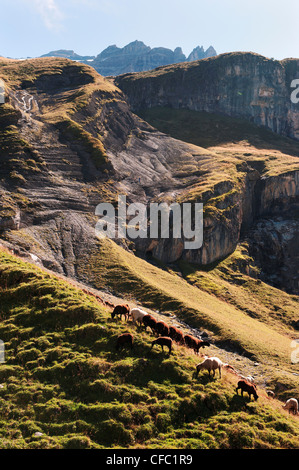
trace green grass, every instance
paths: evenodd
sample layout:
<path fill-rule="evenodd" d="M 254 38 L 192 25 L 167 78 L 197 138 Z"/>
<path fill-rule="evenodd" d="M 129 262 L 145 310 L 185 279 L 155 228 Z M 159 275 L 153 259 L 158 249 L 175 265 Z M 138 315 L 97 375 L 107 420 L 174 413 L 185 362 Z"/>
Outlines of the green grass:
<path fill-rule="evenodd" d="M 298 420 L 287 415 L 275 399 L 272 404 L 261 392 L 260 402 L 249 403 L 247 398 L 237 397 L 235 393 L 235 378 L 224 371 L 223 379 L 209 380 L 206 373 L 201 373 L 196 381 L 192 377 L 198 358 L 178 345 L 171 356 L 158 350 L 150 350 L 152 335 L 128 323 L 112 321 L 109 312 L 102 304 L 65 281 L 14 257 L 5 251 L 0 251 L 0 299 L 1 311 L 0 336 L 5 343 L 6 362 L 0 365 L 0 383 L 4 386 L 0 390 L 0 448 L 75 448 L 188 448 L 296 448 L 299 428 Z M 135 341 L 134 351 L 114 352 L 115 338 L 124 331 L 133 331 Z"/>
<path fill-rule="evenodd" d="M 145 305 L 163 312 L 173 313 L 181 319 L 199 328 L 213 332 L 213 336 L 216 341 L 227 343 L 251 356 L 270 364 L 274 367 L 277 363 L 288 371 L 290 375 L 296 370 L 296 366 L 290 363 L 290 342 L 295 333 L 290 324 L 296 316 L 298 309 L 298 299 L 282 292 L 248 276 L 244 275 L 243 279 L 252 288 L 241 290 L 239 298 L 237 294 L 237 286 L 233 284 L 231 294 L 219 295 L 221 289 L 228 290 L 228 284 L 217 275 L 205 280 L 209 287 L 202 286 L 200 281 L 191 286 L 192 279 L 183 280 L 178 276 L 151 264 L 127 252 L 109 240 L 99 242 L 98 252 L 91 253 L 88 259 L 82 259 L 78 266 L 78 272 L 80 276 L 86 276 L 98 288 L 106 286 L 132 300 L 136 299 Z M 288 315 L 289 325 L 284 321 L 278 320 L 273 324 L 272 310 L 269 306 L 270 298 L 274 299 Z M 252 299 L 249 305 L 253 308 L 256 298 L 260 301 L 256 305 L 253 316 L 248 307 L 248 299 Z M 256 291 L 255 301 L 251 291 Z"/>

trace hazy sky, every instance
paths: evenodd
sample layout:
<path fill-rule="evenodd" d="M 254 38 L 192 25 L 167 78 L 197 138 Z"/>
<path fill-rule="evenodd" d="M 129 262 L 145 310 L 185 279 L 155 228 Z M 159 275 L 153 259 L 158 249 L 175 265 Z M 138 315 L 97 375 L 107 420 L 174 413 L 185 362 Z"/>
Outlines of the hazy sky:
<path fill-rule="evenodd" d="M 206 49 L 212 44 L 219 53 L 234 51 L 252 51 L 277 59 L 289 57 L 299 57 L 299 0 L 293 0 L 173 0 L 0 0 L 1 12 L 0 35 L 0 56 L 15 57 L 39 56 L 52 50 L 63 49 L 72 49 L 80 55 L 96 55 L 109 45 L 114 44 L 121 47 L 137 39 L 152 47 L 161 46 L 173 49 L 178 46 L 182 47 L 184 53 L 188 55 L 195 46 L 201 45 Z"/>

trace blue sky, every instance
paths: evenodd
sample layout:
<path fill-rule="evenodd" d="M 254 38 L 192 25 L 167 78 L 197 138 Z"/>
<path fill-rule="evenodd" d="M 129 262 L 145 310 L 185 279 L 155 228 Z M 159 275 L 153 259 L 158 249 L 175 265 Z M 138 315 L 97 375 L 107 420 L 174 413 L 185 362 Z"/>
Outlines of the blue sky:
<path fill-rule="evenodd" d="M 289 57 L 299 57 L 299 0 L 203 0 L 64 0 L 0 0 L 1 12 L 0 39 L 0 55 L 8 57 L 35 57 L 56 49 L 72 49 L 80 55 L 96 55 L 109 45 L 114 44 L 121 47 L 137 39 L 152 47 L 161 46 L 173 49 L 178 46 L 182 47 L 184 53 L 188 55 L 194 47 L 203 45 L 206 50 L 212 44 L 219 53 L 234 51 L 252 51 L 277 59 Z"/>

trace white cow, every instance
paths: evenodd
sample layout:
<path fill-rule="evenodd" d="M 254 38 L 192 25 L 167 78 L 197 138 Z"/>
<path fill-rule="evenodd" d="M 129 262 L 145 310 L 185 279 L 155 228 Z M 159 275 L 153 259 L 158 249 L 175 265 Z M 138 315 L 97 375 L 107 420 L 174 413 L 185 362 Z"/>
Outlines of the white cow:
<path fill-rule="evenodd" d="M 293 398 L 291 398 L 286 401 L 285 405 L 283 405 L 283 408 L 289 411 L 289 415 L 291 412 L 291 410 L 294 414 L 294 415 L 298 414 L 298 403 L 297 399 Z"/>
<path fill-rule="evenodd" d="M 131 310 L 130 314 L 134 324 L 135 324 L 138 322 L 139 322 L 141 326 L 143 318 L 146 315 L 148 315 L 148 313 L 141 309 L 136 307 L 136 308 L 131 309 Z"/>

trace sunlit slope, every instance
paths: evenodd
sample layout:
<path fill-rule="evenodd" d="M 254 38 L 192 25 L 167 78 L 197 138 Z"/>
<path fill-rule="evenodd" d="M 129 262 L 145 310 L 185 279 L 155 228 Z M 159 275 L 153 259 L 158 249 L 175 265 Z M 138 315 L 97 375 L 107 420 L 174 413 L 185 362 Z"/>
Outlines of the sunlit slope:
<path fill-rule="evenodd" d="M 0 250 L 0 306 L 1 310 L 0 337 L 5 343 L 5 363 L 0 365 L 0 448 L 39 449 L 65 448 L 70 449 L 113 448 L 180 448 L 184 449 L 241 448 L 296 448 L 298 443 L 298 420 L 282 410 L 282 403 L 277 400 L 269 400 L 264 390 L 259 388 L 259 401 L 249 403 L 248 398 L 235 395 L 237 376 L 224 371 L 221 379 L 210 380 L 207 373 L 201 373 L 196 381 L 192 376 L 199 358 L 182 346 L 175 346 L 171 356 L 158 350 L 150 350 L 153 335 L 128 323 L 111 320 L 110 311 L 92 297 L 68 282 L 11 255 L 6 250 Z M 116 336 L 127 331 L 134 334 L 134 349 L 115 352 Z M 108 245 L 111 256 L 110 269 L 115 268 L 113 261 L 117 255 L 119 262 L 125 261 L 122 272 L 126 275 L 129 269 L 127 255 Z M 157 292 L 166 305 L 167 298 L 162 285 L 160 290 L 153 285 L 153 295 Z M 135 275 L 140 287 L 147 287 L 143 279 Z M 170 274 L 164 273 L 160 280 L 172 278 Z M 150 269 L 149 280 L 158 273 Z M 103 279 L 107 273 L 103 264 Z M 174 287 L 182 289 L 178 282 Z M 142 263 L 134 267 L 145 267 Z M 121 289 L 121 275 L 118 280 Z"/>
<path fill-rule="evenodd" d="M 106 285 L 121 293 L 126 297 L 139 300 L 148 306 L 154 307 L 163 312 L 172 312 L 182 319 L 200 328 L 205 328 L 212 332 L 218 340 L 229 341 L 245 350 L 248 354 L 267 362 L 279 362 L 290 370 L 296 369 L 290 364 L 290 342 L 294 331 L 279 322 L 273 326 L 262 318 L 260 322 L 257 308 L 257 318 L 253 318 L 240 308 L 200 288 L 200 281 L 197 287 L 193 286 L 177 275 L 168 272 L 146 262 L 123 249 L 110 240 L 100 241 L 98 251 L 91 254 L 88 260 L 82 260 L 78 269 L 86 274 L 99 287 Z M 295 316 L 298 307 L 298 303 L 285 294 L 285 298 L 289 300 L 291 316 Z M 263 291 L 274 290 L 263 283 Z M 283 296 L 281 291 L 276 292 Z M 215 277 L 215 282 L 220 282 Z"/>

